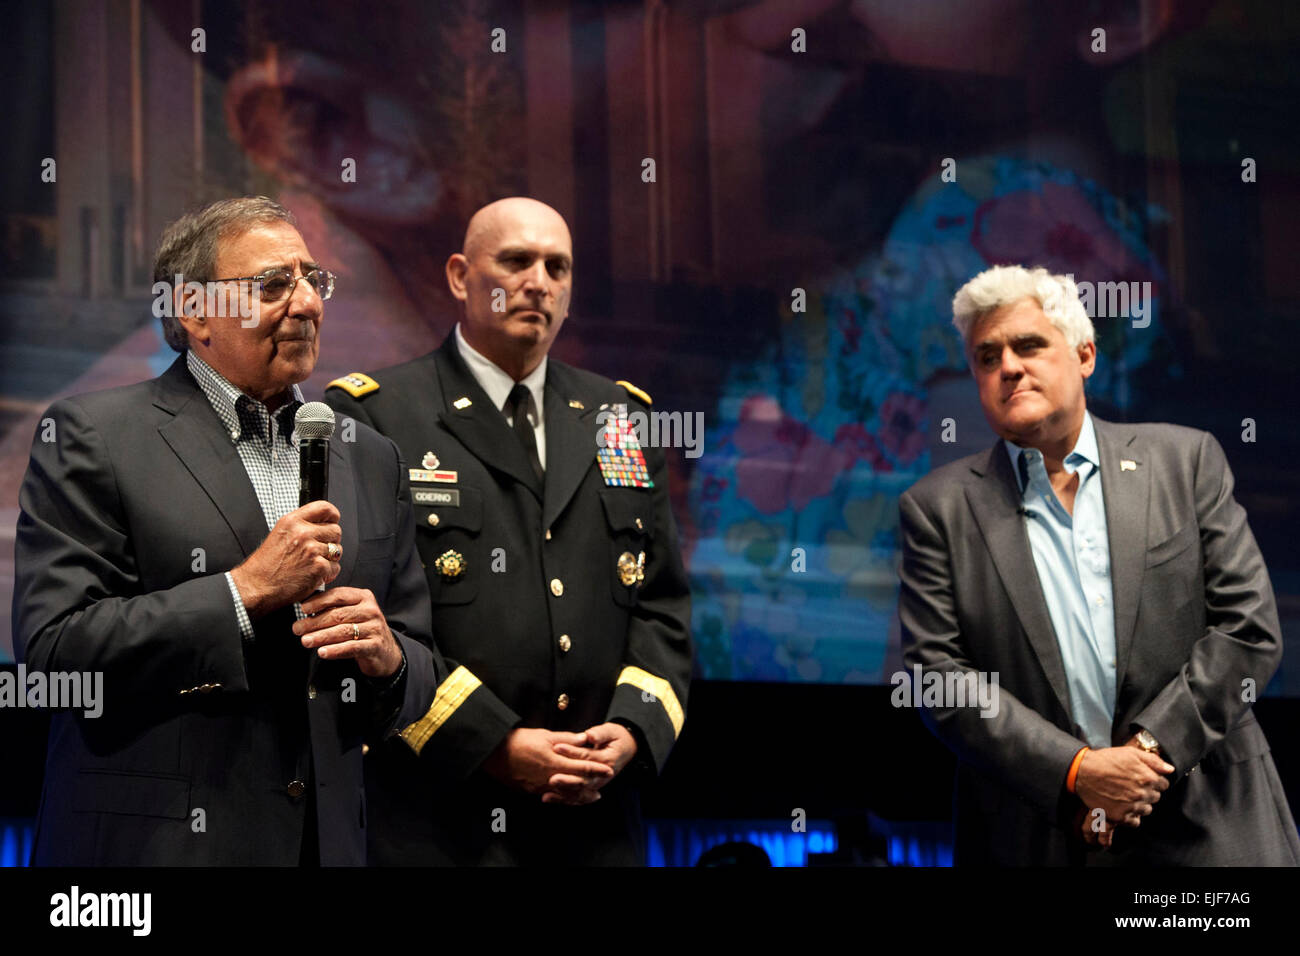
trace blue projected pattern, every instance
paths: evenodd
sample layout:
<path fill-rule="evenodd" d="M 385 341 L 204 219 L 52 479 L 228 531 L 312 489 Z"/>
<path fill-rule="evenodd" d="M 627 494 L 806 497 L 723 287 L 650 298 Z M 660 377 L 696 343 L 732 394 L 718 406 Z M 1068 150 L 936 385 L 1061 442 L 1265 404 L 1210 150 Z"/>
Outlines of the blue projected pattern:
<path fill-rule="evenodd" d="M 834 825 L 821 821 L 808 821 L 806 833 L 790 832 L 790 821 L 652 821 L 647 823 L 648 861 L 650 866 L 694 866 L 702 854 L 712 847 L 729 842 L 749 843 L 764 849 L 774 866 L 788 867 L 807 866 L 809 854 L 834 853 L 838 844 Z M 952 848 L 949 842 L 928 832 L 931 825 L 886 825 L 895 832 L 886 837 L 888 863 L 892 866 L 952 866 Z M 30 858 L 34 834 L 33 820 L 0 820 L 0 868 L 26 867 Z"/>
<path fill-rule="evenodd" d="M 953 867 L 952 825 L 946 821 L 901 821 L 889 820 L 872 813 L 868 817 L 872 832 L 885 837 L 886 857 L 890 866 L 922 867 Z"/>
<path fill-rule="evenodd" d="M 890 836 L 887 840 L 887 858 L 890 866 L 925 867 L 951 867 L 953 863 L 952 845 L 945 843 L 938 843 L 919 837 Z"/>
<path fill-rule="evenodd" d="M 750 843 L 763 849 L 775 867 L 798 867 L 807 865 L 809 853 L 832 853 L 838 845 L 834 826 L 824 821 L 807 821 L 807 833 L 791 832 L 791 820 L 765 821 L 697 821 L 659 820 L 647 822 L 647 857 L 649 866 L 694 866 L 704 852 L 717 845 L 730 842 Z"/>
<path fill-rule="evenodd" d="M 30 820 L 0 820 L 0 868 L 26 867 L 30 858 L 34 834 L 34 823 Z"/>

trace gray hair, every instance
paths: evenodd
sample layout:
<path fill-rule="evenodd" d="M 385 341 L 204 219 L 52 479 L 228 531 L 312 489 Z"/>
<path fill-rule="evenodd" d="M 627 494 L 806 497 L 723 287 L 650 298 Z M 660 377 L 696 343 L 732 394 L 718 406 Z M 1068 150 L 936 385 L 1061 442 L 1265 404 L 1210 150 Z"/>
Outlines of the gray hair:
<path fill-rule="evenodd" d="M 1044 268 L 1027 269 L 1018 265 L 992 267 L 978 274 L 959 289 L 953 300 L 953 323 L 961 335 L 964 346 L 969 347 L 969 332 L 978 321 L 999 308 L 1030 298 L 1036 299 L 1044 313 L 1054 326 L 1061 331 L 1070 347 L 1075 348 L 1095 340 L 1095 332 L 1092 322 L 1078 296 L 1076 285 L 1070 276 L 1051 274 Z"/>
<path fill-rule="evenodd" d="M 218 200 L 179 218 L 164 229 L 155 254 L 153 276 L 154 282 L 173 283 L 178 274 L 182 283 L 191 281 L 206 282 L 218 278 L 213 275 L 220 242 L 241 234 L 258 225 L 281 222 L 297 227 L 296 219 L 290 211 L 265 195 Z M 161 318 L 165 340 L 176 352 L 184 352 L 189 346 L 187 334 L 177 317 L 165 315 Z"/>

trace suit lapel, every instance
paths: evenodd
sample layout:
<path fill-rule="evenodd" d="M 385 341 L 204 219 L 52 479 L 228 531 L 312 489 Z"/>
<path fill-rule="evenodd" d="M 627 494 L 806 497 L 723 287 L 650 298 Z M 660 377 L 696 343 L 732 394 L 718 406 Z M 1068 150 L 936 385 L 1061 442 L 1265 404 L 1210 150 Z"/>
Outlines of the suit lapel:
<path fill-rule="evenodd" d="M 456 349 L 453 332 L 435 354 L 435 360 L 444 400 L 444 408 L 440 415 L 441 424 L 465 446 L 468 451 L 489 468 L 505 473 L 530 489 L 540 502 L 542 498 L 542 484 L 534 473 L 521 444 L 516 440 L 501 411 L 497 409 L 464 365 Z"/>
<path fill-rule="evenodd" d="M 229 526 L 246 556 L 255 551 L 267 535 L 266 520 L 238 453 L 226 434 L 220 418 L 203 395 L 185 366 L 183 353 L 158 381 L 158 389 L 154 404 L 174 416 L 159 426 L 159 433 L 207 495 Z"/>
<path fill-rule="evenodd" d="M 1058 643 L 1033 560 L 1023 518 L 1018 512 L 1021 502 L 1009 456 L 999 440 L 990 451 L 983 470 L 973 469 L 983 480 L 966 486 L 966 496 L 1003 585 L 1048 681 L 1066 714 L 1070 714 L 1068 686 Z"/>
<path fill-rule="evenodd" d="M 549 363 L 545 391 L 545 415 L 547 459 L 543 513 L 543 528 L 549 528 L 571 500 L 588 471 L 595 463 L 596 446 L 594 417 L 588 420 L 568 403 L 574 392 L 562 367 L 555 363 Z"/>
<path fill-rule="evenodd" d="M 1140 457 L 1135 434 L 1123 426 L 1101 421 L 1094 416 L 1093 420 L 1097 437 L 1103 498 L 1107 524 L 1115 623 L 1117 692 L 1122 684 L 1132 643 L 1137 612 L 1142 588 L 1147 546 L 1147 524 L 1151 477 L 1149 464 Z"/>

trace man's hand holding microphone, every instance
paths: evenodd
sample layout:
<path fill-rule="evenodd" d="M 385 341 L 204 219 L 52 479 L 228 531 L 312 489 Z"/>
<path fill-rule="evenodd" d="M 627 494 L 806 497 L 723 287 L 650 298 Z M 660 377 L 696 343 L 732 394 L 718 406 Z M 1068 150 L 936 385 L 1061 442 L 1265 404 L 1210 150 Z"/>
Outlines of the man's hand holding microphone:
<path fill-rule="evenodd" d="M 334 429 L 333 411 L 322 402 L 303 404 L 295 418 L 300 450 L 300 506 L 280 518 L 254 553 L 230 572 L 251 619 L 300 601 L 306 617 L 292 625 L 305 648 L 314 648 L 322 660 L 353 658 L 364 675 L 376 678 L 390 677 L 400 668 L 403 657 L 371 590 L 346 587 L 324 590 L 340 573 L 342 531 L 340 511 L 326 499 L 328 480 L 328 445 Z"/>

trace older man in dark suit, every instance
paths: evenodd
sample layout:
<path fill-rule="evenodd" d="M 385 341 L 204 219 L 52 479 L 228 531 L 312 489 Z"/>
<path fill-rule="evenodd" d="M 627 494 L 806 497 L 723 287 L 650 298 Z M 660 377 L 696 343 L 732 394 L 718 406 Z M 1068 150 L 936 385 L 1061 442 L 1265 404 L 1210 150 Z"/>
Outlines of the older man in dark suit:
<path fill-rule="evenodd" d="M 366 813 L 362 776 L 362 743 L 399 730 L 426 712 L 442 673 L 431 647 L 429 599 L 418 559 L 405 473 L 393 443 L 363 426 L 330 443 L 328 498 L 299 507 L 299 463 L 294 417 L 319 350 L 319 330 L 334 278 L 313 261 L 288 212 L 267 198 L 218 202 L 169 226 L 158 249 L 154 277 L 170 292 L 161 302 L 167 339 L 182 355 L 156 380 L 59 401 L 46 413 L 52 429 L 37 436 L 21 494 L 16 544 L 15 639 L 29 667 L 49 671 L 101 671 L 105 677 L 102 717 L 60 711 L 53 718 L 33 860 L 48 865 L 364 864 Z M 253 295 L 189 295 L 201 289 Z M 233 302 L 253 306 L 235 315 Z"/>
<path fill-rule="evenodd" d="M 1083 388 L 1097 361 L 1093 330 L 1071 280 L 1017 267 L 996 267 L 970 280 L 953 302 L 987 421 L 1002 438 L 989 450 L 942 467 L 915 484 L 900 500 L 904 547 L 900 607 L 905 661 L 957 688 L 957 679 L 996 680 L 997 706 L 970 706 L 971 695 L 947 695 L 924 713 L 933 731 L 958 755 L 955 818 L 957 863 L 1053 865 L 1080 864 L 1297 865 L 1300 841 L 1264 736 L 1249 706 L 1279 666 L 1281 643 L 1276 606 L 1262 557 L 1232 491 L 1233 480 L 1221 447 L 1210 434 L 1167 424 L 1109 424 L 1087 413 Z"/>

